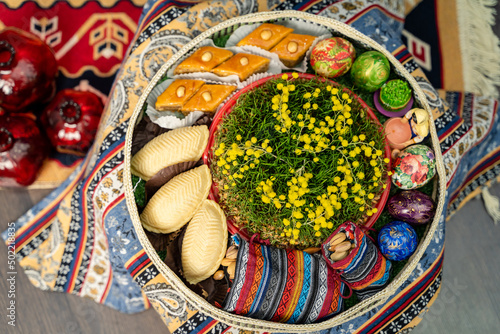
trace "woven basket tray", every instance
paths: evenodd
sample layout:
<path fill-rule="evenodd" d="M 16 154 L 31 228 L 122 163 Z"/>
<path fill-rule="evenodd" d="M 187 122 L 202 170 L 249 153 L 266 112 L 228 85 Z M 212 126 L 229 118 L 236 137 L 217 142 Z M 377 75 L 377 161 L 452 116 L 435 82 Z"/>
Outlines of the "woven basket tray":
<path fill-rule="evenodd" d="M 432 113 L 423 92 L 415 80 L 402 65 L 383 47 L 371 39 L 349 26 L 334 20 L 296 11 L 284 11 L 280 12 L 269 12 L 252 14 L 229 20 L 210 29 L 201 34 L 185 46 L 164 64 L 145 89 L 135 108 L 134 113 L 131 118 L 126 138 L 125 157 L 125 194 L 128 208 L 138 237 L 148 256 L 164 277 L 188 302 L 206 314 L 233 327 L 245 330 L 254 330 L 274 332 L 285 332 L 308 333 L 334 327 L 359 316 L 378 306 L 383 305 L 409 277 L 416 267 L 429 244 L 439 222 L 444 205 L 445 197 L 445 171 L 436 130 L 432 121 L 430 129 L 432 147 L 436 155 L 437 175 L 435 182 L 435 188 L 437 207 L 434 220 L 428 226 L 424 237 L 420 242 L 417 249 L 403 269 L 384 290 L 332 318 L 316 324 L 300 325 L 292 325 L 259 320 L 227 313 L 213 306 L 187 287 L 169 268 L 159 257 L 146 236 L 140 221 L 132 186 L 130 168 L 133 131 L 141 116 L 146 99 L 158 82 L 177 61 L 195 48 L 206 39 L 231 33 L 241 25 L 294 19 L 319 24 L 329 29 L 336 34 L 357 42 L 366 48 L 378 51 L 385 55 L 391 63 L 392 70 L 402 77 L 407 80 L 414 92 L 414 98 L 428 113 L 432 120 Z"/>

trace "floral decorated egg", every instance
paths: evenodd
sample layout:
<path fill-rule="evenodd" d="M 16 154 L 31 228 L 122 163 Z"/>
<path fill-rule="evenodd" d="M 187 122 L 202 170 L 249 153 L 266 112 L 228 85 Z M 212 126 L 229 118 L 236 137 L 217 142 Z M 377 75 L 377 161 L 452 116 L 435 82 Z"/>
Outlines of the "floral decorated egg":
<path fill-rule="evenodd" d="M 400 221 L 393 221 L 382 228 L 378 235 L 378 244 L 381 252 L 388 260 L 399 261 L 408 259 L 414 252 L 417 246 L 417 235 L 414 229 L 407 223 Z"/>
<path fill-rule="evenodd" d="M 312 51 L 310 59 L 311 65 L 316 72 L 318 74 L 324 77 L 331 78 L 337 77 L 343 75 L 350 69 L 355 57 L 355 50 L 352 44 L 348 41 L 339 37 L 333 37 L 322 40 L 316 44 Z"/>
<path fill-rule="evenodd" d="M 406 190 L 395 195 L 388 200 L 387 207 L 389 214 L 396 219 L 404 221 L 411 224 L 426 224 L 434 217 L 435 211 L 435 205 L 430 196 L 427 195 L 417 190 Z"/>
<path fill-rule="evenodd" d="M 390 72 L 390 65 L 388 59 L 381 53 L 377 51 L 368 51 L 360 55 L 353 64 L 351 71 L 351 77 L 357 87 L 369 92 L 373 92 L 380 88 L 388 79 Z"/>
<path fill-rule="evenodd" d="M 423 186 L 429 182 L 435 174 L 435 170 L 436 162 L 434 153 L 431 148 L 424 145 L 412 145 L 400 152 L 393 164 L 393 169 L 392 182 L 399 188 L 405 190 L 418 188 Z"/>

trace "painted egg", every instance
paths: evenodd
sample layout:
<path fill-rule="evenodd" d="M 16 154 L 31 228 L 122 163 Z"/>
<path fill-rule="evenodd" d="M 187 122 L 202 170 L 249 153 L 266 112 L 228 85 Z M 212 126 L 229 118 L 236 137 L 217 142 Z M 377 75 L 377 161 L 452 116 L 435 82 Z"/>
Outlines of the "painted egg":
<path fill-rule="evenodd" d="M 433 219 L 435 212 L 435 205 L 430 196 L 427 195 L 417 190 L 406 190 L 395 195 L 388 200 L 387 207 L 389 214 L 396 219 L 412 224 L 426 224 Z"/>
<path fill-rule="evenodd" d="M 375 51 L 369 51 L 360 55 L 356 60 L 352 66 L 351 73 L 351 78 L 356 86 L 368 92 L 373 92 L 380 88 L 388 79 L 390 72 L 390 65 L 388 60 L 382 53 Z"/>
<path fill-rule="evenodd" d="M 378 235 L 378 242 L 380 250 L 387 259 L 395 261 L 407 260 L 414 252 L 417 246 L 417 235 L 414 229 L 407 223 L 400 221 L 393 221 L 382 228 Z"/>
<path fill-rule="evenodd" d="M 355 50 L 353 45 L 348 41 L 339 37 L 332 37 L 319 41 L 313 49 L 310 58 L 311 65 L 315 72 L 323 77 L 332 78 L 340 76 L 346 73 L 352 66 L 355 56 Z"/>
<path fill-rule="evenodd" d="M 424 145 L 412 145 L 400 152 L 393 164 L 393 169 L 392 182 L 399 188 L 405 190 L 418 188 L 423 186 L 429 182 L 434 176 L 436 172 L 436 162 L 434 153 L 431 148 Z"/>

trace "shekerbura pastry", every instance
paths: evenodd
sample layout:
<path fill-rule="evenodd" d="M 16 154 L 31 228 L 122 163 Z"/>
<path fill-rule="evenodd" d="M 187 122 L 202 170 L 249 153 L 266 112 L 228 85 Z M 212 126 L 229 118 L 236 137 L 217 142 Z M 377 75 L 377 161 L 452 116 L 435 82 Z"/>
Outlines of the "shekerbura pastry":
<path fill-rule="evenodd" d="M 131 164 L 131 173 L 138 176 L 147 181 L 163 168 L 183 162 L 190 161 L 198 161 L 201 157 L 205 149 L 208 142 L 209 132 L 207 126 L 201 126 L 185 127 L 172 130 L 156 137 L 145 145 L 139 152 L 132 157 Z"/>
<path fill-rule="evenodd" d="M 225 214 L 216 202 L 207 199 L 196 212 L 187 227 L 183 241 L 181 258 L 185 278 L 189 283 L 194 284 L 204 280 L 214 274 L 220 266 L 221 262 L 225 255 L 228 235 Z"/>
<path fill-rule="evenodd" d="M 173 178 L 158 190 L 152 198 L 150 199 L 140 217 L 143 226 L 146 230 L 157 233 L 170 233 L 176 231 L 186 224 L 193 216 L 207 197 L 212 183 L 212 179 L 210 171 L 206 164 L 180 174 Z"/>

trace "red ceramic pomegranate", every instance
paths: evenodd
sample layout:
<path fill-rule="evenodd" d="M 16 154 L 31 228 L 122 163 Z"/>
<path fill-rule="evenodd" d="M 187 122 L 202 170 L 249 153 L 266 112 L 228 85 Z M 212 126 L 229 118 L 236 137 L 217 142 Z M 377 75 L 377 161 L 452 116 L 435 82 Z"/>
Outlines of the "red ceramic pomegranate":
<path fill-rule="evenodd" d="M 47 155 L 50 147 L 46 138 L 37 126 L 35 122 L 31 117 L 24 115 L 15 115 L 7 116 L 0 116 L 0 186 L 25 186 L 29 185 L 35 181 L 38 171 Z"/>
<path fill-rule="evenodd" d="M 29 33 L 16 28 L 6 28 L 0 32 L 0 107 L 5 110 L 11 112 L 15 112 L 24 111 L 27 107 L 36 102 L 45 102 L 52 96 L 55 90 L 55 79 L 57 72 L 57 62 L 51 48 L 41 40 L 35 36 Z"/>
<path fill-rule="evenodd" d="M 102 100 L 96 94 L 86 91 L 78 91 L 71 89 L 65 89 L 58 93 L 42 113 L 41 120 L 47 134 L 52 144 L 58 151 L 66 153 L 81 154 L 85 153 L 90 147 L 95 137 L 103 108 Z"/>

